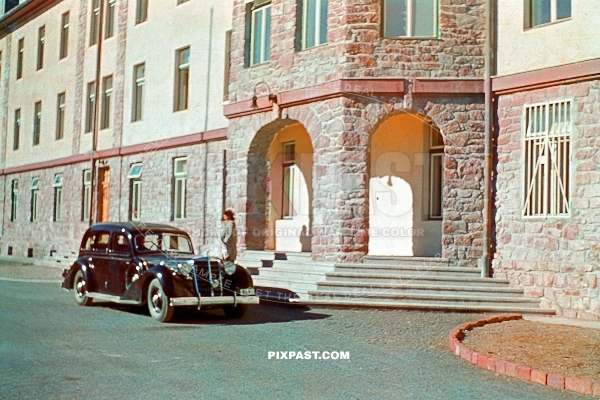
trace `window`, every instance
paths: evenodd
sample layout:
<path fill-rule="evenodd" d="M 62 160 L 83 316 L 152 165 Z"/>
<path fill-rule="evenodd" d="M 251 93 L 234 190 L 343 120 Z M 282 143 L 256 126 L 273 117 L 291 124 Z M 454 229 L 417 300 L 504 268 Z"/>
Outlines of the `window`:
<path fill-rule="evenodd" d="M 19 5 L 19 0 L 5 0 L 4 13 L 7 13 L 12 9 Z"/>
<path fill-rule="evenodd" d="M 14 122 L 13 143 L 13 150 L 17 150 L 19 149 L 20 141 L 20 137 L 21 115 L 21 111 L 22 110 L 19 109 L 15 110 Z"/>
<path fill-rule="evenodd" d="M 40 141 L 41 127 L 42 109 L 42 105 L 41 101 L 35 103 L 34 110 L 33 136 L 33 146 L 39 145 Z"/>
<path fill-rule="evenodd" d="M 141 219 L 141 188 L 142 183 L 141 179 L 142 171 L 142 164 L 133 164 L 130 169 L 128 176 L 128 178 L 130 181 L 130 202 L 129 206 L 130 210 L 129 215 L 129 219 L 134 221 Z"/>
<path fill-rule="evenodd" d="M 95 82 L 89 82 L 87 86 L 86 110 L 85 132 L 87 133 L 93 131 L 94 121 L 95 94 Z"/>
<path fill-rule="evenodd" d="M 187 158 L 176 158 L 174 161 L 174 185 L 173 204 L 174 210 L 173 214 L 174 220 L 184 219 L 186 214 L 186 191 L 187 169 Z"/>
<path fill-rule="evenodd" d="M 90 221 L 91 194 L 92 189 L 91 174 L 91 170 L 83 170 L 83 193 L 82 216 L 82 221 Z"/>
<path fill-rule="evenodd" d="M 60 49 L 60 53 L 59 58 L 62 59 L 68 56 L 68 51 L 69 29 L 69 12 L 65 12 L 67 13 L 62 14 L 61 21 L 61 26 Z"/>
<path fill-rule="evenodd" d="M 63 139 L 64 135 L 65 125 L 65 115 L 66 99 L 66 95 L 64 92 L 59 94 L 58 93 L 57 102 L 56 128 L 55 138 L 58 140 Z"/>
<path fill-rule="evenodd" d="M 177 58 L 176 56 L 177 64 L 176 76 L 175 95 L 175 100 L 174 111 L 179 111 L 187 109 L 188 105 L 189 75 L 189 66 L 190 48 L 189 47 L 177 51 Z"/>
<path fill-rule="evenodd" d="M 98 40 L 99 31 L 100 23 L 100 0 L 92 0 L 92 8 L 90 24 L 90 32 L 89 45 L 91 46 L 97 44 Z"/>
<path fill-rule="evenodd" d="M 44 58 L 44 54 L 45 32 L 45 26 L 43 26 L 39 28 L 38 33 L 38 43 L 37 64 L 37 70 L 39 70 L 43 68 Z"/>
<path fill-rule="evenodd" d="M 443 137 L 437 129 L 430 127 L 429 143 L 430 153 L 429 199 L 429 219 L 442 219 L 442 208 L 444 177 L 444 146 Z"/>
<path fill-rule="evenodd" d="M 383 12 L 383 37 L 433 37 L 437 35 L 437 0 L 385 0 Z"/>
<path fill-rule="evenodd" d="M 115 10 L 116 0 L 109 0 L 107 6 L 106 10 L 105 27 L 105 38 L 110 38 L 114 36 L 115 14 Z"/>
<path fill-rule="evenodd" d="M 30 222 L 34 222 L 38 220 L 38 204 L 39 182 L 39 177 L 34 177 L 33 179 L 32 177 L 31 190 L 31 209 Z"/>
<path fill-rule="evenodd" d="M 110 127 L 111 101 L 112 93 L 113 89 L 112 84 L 112 76 L 108 76 L 103 79 L 102 100 L 102 104 L 101 123 L 100 128 L 105 129 Z"/>
<path fill-rule="evenodd" d="M 252 34 L 251 45 L 251 59 L 253 65 L 262 63 L 269 60 L 270 44 L 271 7 L 270 0 L 266 5 L 262 6 L 265 1 L 261 1 L 255 0 L 252 12 L 252 25 L 251 30 Z"/>
<path fill-rule="evenodd" d="M 13 179 L 11 185 L 11 208 L 10 221 L 12 222 L 16 221 L 17 217 L 18 201 L 18 181 L 17 179 Z"/>
<path fill-rule="evenodd" d="M 56 174 L 54 180 L 53 184 L 54 190 L 54 210 L 53 221 L 60 221 L 62 216 L 62 194 L 63 178 L 62 174 Z"/>
<path fill-rule="evenodd" d="M 129 253 L 130 251 L 130 246 L 129 241 L 126 235 L 121 233 L 116 233 L 118 234 L 113 234 L 113 236 L 111 244 L 111 250 L 118 253 Z"/>
<path fill-rule="evenodd" d="M 295 193 L 294 192 L 296 176 L 295 162 L 295 142 L 287 142 L 283 144 L 283 197 L 283 213 L 282 217 L 294 217 L 294 206 L 293 202 Z"/>
<path fill-rule="evenodd" d="M 529 28 L 571 17 L 571 0 L 525 0 L 525 27 Z"/>
<path fill-rule="evenodd" d="M 302 13 L 300 45 L 300 49 L 307 49 L 322 44 L 326 42 L 327 26 L 328 0 L 302 0 Z"/>
<path fill-rule="evenodd" d="M 132 116 L 132 122 L 138 121 L 142 119 L 143 113 L 143 90 L 145 82 L 145 64 L 141 64 L 134 66 L 134 82 L 133 93 Z"/>
<path fill-rule="evenodd" d="M 232 30 L 228 30 L 226 33 L 225 50 L 224 76 L 223 96 L 223 100 L 226 101 L 229 99 L 229 93 L 230 73 L 231 59 L 230 55 L 231 49 L 231 42 Z M 245 67 L 247 64 L 245 62 Z"/>
<path fill-rule="evenodd" d="M 21 79 L 22 77 L 23 72 L 24 50 L 24 38 L 20 38 L 18 42 L 17 66 L 16 80 L 17 79 Z"/>
<path fill-rule="evenodd" d="M 137 0 L 136 15 L 136 24 L 147 20 L 148 8 L 148 0 Z"/>
<path fill-rule="evenodd" d="M 537 104 L 525 108 L 526 127 L 524 142 L 524 185 L 523 216 L 530 216 L 545 217 L 551 215 L 566 215 L 570 214 L 569 193 L 569 173 L 571 122 L 571 104 L 569 101 Z"/>

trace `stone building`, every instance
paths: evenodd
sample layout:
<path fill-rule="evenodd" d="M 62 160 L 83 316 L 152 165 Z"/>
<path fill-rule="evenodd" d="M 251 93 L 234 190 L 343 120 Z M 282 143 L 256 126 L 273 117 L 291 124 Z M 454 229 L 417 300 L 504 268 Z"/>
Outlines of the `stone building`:
<path fill-rule="evenodd" d="M 600 31 L 596 22 L 600 17 L 600 11 L 585 0 L 553 0 L 547 2 L 550 8 L 534 2 L 511 0 L 497 11 L 497 70 L 493 82 L 497 113 L 497 170 L 495 203 L 496 209 L 496 246 L 493 264 L 494 276 L 509 279 L 512 285 L 524 287 L 527 295 L 541 299 L 541 307 L 555 309 L 564 316 L 600 319 L 600 298 L 598 286 L 600 282 L 600 118 L 599 88 L 600 84 Z"/>
<path fill-rule="evenodd" d="M 298 1 L 294 0 L 234 1 L 231 49 L 230 103 L 224 109 L 229 120 L 227 204 L 238 211 L 242 250 L 310 250 L 313 260 L 359 261 L 366 255 L 407 256 L 436 256 L 451 259 L 459 266 L 476 266 L 483 253 L 484 61 L 486 11 L 484 2 L 424 1 L 402 10 L 398 2 L 373 0 L 353 1 L 342 0 Z M 299 159 L 291 169 L 284 160 L 295 157 Z"/>
<path fill-rule="evenodd" d="M 99 0 L 88 1 L 68 0 L 61 1 L 35 0 L 8 2 L 2 8 L 0 35 L 1 96 L 2 114 L 0 154 L 3 200 L 0 254 L 40 258 L 77 251 L 82 234 L 89 225 L 91 211 L 93 221 L 135 220 L 169 222 L 191 232 L 195 241 L 208 249 L 218 243 L 215 233 L 219 226 L 223 203 L 224 158 L 228 123 L 221 110 L 226 90 L 226 40 L 231 24 L 232 2 L 220 0 L 195 1 Z M 92 187 L 91 158 L 97 168 Z"/>

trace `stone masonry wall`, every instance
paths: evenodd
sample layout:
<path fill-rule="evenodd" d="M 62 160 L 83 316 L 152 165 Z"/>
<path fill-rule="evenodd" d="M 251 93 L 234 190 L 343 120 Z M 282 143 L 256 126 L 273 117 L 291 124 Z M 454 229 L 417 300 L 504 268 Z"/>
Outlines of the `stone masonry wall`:
<path fill-rule="evenodd" d="M 130 188 L 127 176 L 131 162 L 142 162 L 144 171 L 142 175 L 142 221 L 164 223 L 182 228 L 190 234 L 196 248 L 203 252 L 208 250 L 215 255 L 220 254 L 219 239 L 223 201 L 223 160 L 226 141 L 217 141 L 187 147 L 161 150 L 160 143 L 148 144 L 146 151 L 135 155 L 105 159 L 100 162 L 99 167 L 106 166 L 110 167 L 109 221 L 126 221 L 128 216 Z M 60 254 L 77 253 L 83 234 L 88 226 L 87 221 L 82 221 L 83 188 L 83 171 L 89 168 L 89 162 L 8 175 L 4 189 L 4 205 L 3 234 L 0 240 L 0 254 L 6 255 L 8 246 L 13 246 L 13 256 L 26 257 L 28 248 L 33 248 L 33 258 L 42 258 L 49 255 L 51 250 L 55 250 Z M 173 157 L 188 156 L 188 172 L 185 220 L 172 221 Z M 62 220 L 53 222 L 54 191 L 52 184 L 56 173 L 63 173 L 63 193 Z M 31 177 L 40 177 L 38 222 L 30 222 L 31 199 Z M 15 222 L 10 222 L 11 196 L 11 183 L 14 178 L 19 180 L 18 214 Z M 206 152 L 208 153 L 206 178 L 204 173 Z M 207 192 L 206 208 L 203 197 L 206 183 Z"/>
<path fill-rule="evenodd" d="M 272 113 L 255 114 L 231 120 L 229 131 L 229 146 L 231 153 L 228 158 L 227 204 L 237 212 L 241 251 L 247 248 L 261 248 L 262 238 L 253 237 L 252 228 L 264 218 L 266 194 L 261 184 L 266 178 L 269 166 L 261 158 L 276 133 L 287 124 L 299 122 L 306 128 L 313 145 L 312 251 L 314 260 L 359 261 L 368 251 L 368 185 L 370 136 L 384 119 L 400 112 L 420 113 L 439 127 L 446 142 L 443 237 L 443 256 L 451 259 L 459 266 L 475 266 L 482 253 L 483 153 L 483 98 L 425 99 L 414 99 L 417 110 L 404 108 L 404 101 L 390 98 L 356 96 L 352 98 L 337 98 L 284 109 L 282 120 Z"/>
<path fill-rule="evenodd" d="M 323 83 L 336 79 L 358 77 L 386 77 L 390 78 L 425 77 L 445 77 L 482 78 L 484 70 L 485 18 L 485 0 L 456 1 L 452 0 L 440 0 L 439 37 L 432 39 L 390 39 L 381 37 L 380 23 L 381 19 L 380 0 L 329 0 L 327 43 L 310 49 L 295 51 L 296 23 L 296 0 L 273 0 L 271 12 L 271 42 L 270 61 L 250 67 L 244 67 L 246 12 L 245 0 L 236 0 L 234 7 L 232 40 L 231 48 L 230 101 L 234 102 L 250 98 L 256 85 L 260 82 L 267 82 L 273 94 Z M 259 85 L 256 89 L 259 94 L 267 91 L 265 85 Z"/>
<path fill-rule="evenodd" d="M 513 285 L 524 287 L 527 296 L 541 298 L 542 307 L 555 309 L 559 314 L 572 317 L 600 320 L 600 202 L 600 105 L 599 100 L 600 84 L 597 80 L 499 96 L 498 102 L 498 117 L 499 125 L 496 208 L 496 228 L 497 248 L 494 263 L 494 276 L 509 279 Z M 559 100 L 572 99 L 572 124 L 570 168 L 570 193 L 571 213 L 569 217 L 553 218 L 523 218 L 521 208 L 523 196 L 522 168 L 523 110 L 525 105 L 538 102 Z"/>

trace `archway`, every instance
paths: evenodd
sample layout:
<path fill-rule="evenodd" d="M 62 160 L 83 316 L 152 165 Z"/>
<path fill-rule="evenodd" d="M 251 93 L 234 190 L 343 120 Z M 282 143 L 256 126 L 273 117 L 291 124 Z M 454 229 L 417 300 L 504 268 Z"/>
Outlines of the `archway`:
<path fill-rule="evenodd" d="M 370 151 L 369 206 L 369 255 L 410 256 L 435 256 L 441 254 L 443 165 L 444 149 L 443 141 L 438 129 L 430 122 L 415 114 L 402 113 L 391 116 L 381 123 L 371 137 Z"/>
<path fill-rule="evenodd" d="M 312 209 L 312 183 L 313 149 L 311 139 L 303 125 L 293 120 L 279 120 L 262 128 L 256 135 L 250 147 L 248 161 L 247 248 L 251 250 L 268 250 L 302 252 L 311 251 Z"/>

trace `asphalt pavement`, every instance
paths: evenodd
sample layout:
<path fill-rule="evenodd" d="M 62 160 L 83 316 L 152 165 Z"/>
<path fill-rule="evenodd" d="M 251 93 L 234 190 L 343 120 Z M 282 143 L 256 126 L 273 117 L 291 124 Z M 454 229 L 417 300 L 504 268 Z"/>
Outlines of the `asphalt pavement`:
<path fill-rule="evenodd" d="M 92 307 L 77 307 L 71 294 L 60 289 L 62 267 L 38 266 L 11 261 L 0 262 L 0 399 L 31 398 L 58 399 L 172 398 L 251 399 L 364 399 L 368 398 L 413 399 L 576 399 L 587 398 L 577 394 L 521 381 L 478 368 L 453 355 L 447 344 L 448 332 L 462 323 L 482 318 L 482 314 L 426 312 L 398 310 L 359 310 L 298 307 L 267 303 L 252 307 L 242 320 L 229 320 L 219 312 L 180 312 L 170 324 L 160 324 L 150 318 L 143 309 L 96 302 Z"/>

